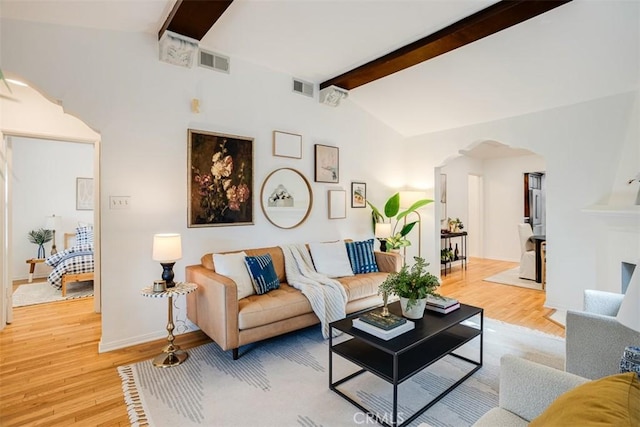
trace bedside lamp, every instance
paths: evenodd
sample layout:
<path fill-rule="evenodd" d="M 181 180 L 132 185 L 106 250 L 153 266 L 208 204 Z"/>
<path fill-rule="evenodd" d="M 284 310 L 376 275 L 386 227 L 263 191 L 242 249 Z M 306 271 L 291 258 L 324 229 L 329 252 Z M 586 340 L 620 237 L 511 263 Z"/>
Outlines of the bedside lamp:
<path fill-rule="evenodd" d="M 167 288 L 175 287 L 173 267 L 176 261 L 182 258 L 181 241 L 181 235 L 176 233 L 167 233 L 165 234 L 155 234 L 153 241 L 153 253 L 152 257 L 154 261 L 159 261 L 163 268 L 162 278 L 166 283 Z"/>
<path fill-rule="evenodd" d="M 386 244 L 386 238 L 391 236 L 391 223 L 375 223 L 375 236 L 380 242 L 380 249 L 383 253 L 387 251 Z"/>
<path fill-rule="evenodd" d="M 46 217 L 45 229 L 52 231 L 53 235 L 51 251 L 51 256 L 57 253 L 55 234 L 56 232 L 56 228 L 60 228 L 61 224 L 61 216 L 56 217 L 54 213 L 52 216 Z"/>

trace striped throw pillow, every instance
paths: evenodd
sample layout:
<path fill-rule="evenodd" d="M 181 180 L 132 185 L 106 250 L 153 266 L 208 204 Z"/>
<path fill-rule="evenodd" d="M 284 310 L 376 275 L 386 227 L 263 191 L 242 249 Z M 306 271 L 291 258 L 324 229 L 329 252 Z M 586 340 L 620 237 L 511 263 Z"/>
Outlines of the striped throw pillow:
<path fill-rule="evenodd" d="M 257 295 L 265 294 L 271 290 L 279 288 L 279 280 L 275 271 L 272 258 L 270 254 L 267 254 L 259 256 L 249 256 L 245 257 L 245 262 Z"/>
<path fill-rule="evenodd" d="M 379 272 L 373 251 L 374 241 L 373 238 L 368 240 L 355 242 L 346 242 L 347 251 L 353 272 L 356 274 L 375 272 Z"/>

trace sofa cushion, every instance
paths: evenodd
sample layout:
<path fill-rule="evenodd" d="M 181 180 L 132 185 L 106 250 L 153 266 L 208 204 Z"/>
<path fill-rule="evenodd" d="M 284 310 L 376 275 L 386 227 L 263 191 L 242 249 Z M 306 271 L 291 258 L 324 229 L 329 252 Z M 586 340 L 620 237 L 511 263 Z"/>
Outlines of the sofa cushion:
<path fill-rule="evenodd" d="M 360 274 L 373 272 L 377 272 L 379 271 L 374 254 L 373 248 L 374 246 L 374 239 L 373 238 L 363 241 L 351 242 L 349 241 L 345 243 L 351 266 L 354 274 Z"/>
<path fill-rule="evenodd" d="M 378 293 L 378 286 L 384 281 L 388 274 L 383 272 L 378 272 L 374 273 L 359 274 L 354 276 L 341 277 L 337 279 L 344 286 L 347 296 L 347 300 L 348 302 L 367 297 L 377 295 Z"/>
<path fill-rule="evenodd" d="M 568 425 L 583 426 L 640 426 L 640 381 L 635 373 L 630 372 L 622 374 L 613 375 L 583 384 L 561 395 L 539 416 L 530 423 L 530 427 L 545 426 L 564 426 Z"/>
<path fill-rule="evenodd" d="M 325 275 L 331 278 L 350 276 L 354 274 L 351 266 L 344 241 L 337 241 L 335 242 L 326 242 L 321 243 L 315 242 L 308 245 L 315 268 L 317 272 Z"/>
<path fill-rule="evenodd" d="M 275 271 L 272 258 L 268 253 L 264 255 L 254 256 L 249 256 L 245 257 L 245 262 L 255 290 L 258 295 L 264 294 L 279 287 L 279 280 Z"/>
<path fill-rule="evenodd" d="M 243 299 L 238 302 L 238 326 L 240 330 L 249 329 L 313 312 L 312 308 L 307 298 L 298 290 L 285 283 L 281 283 L 279 288 L 262 295 L 253 295 Z"/>
<path fill-rule="evenodd" d="M 212 254 L 213 260 L 216 267 L 216 272 L 222 275 L 230 278 L 236 283 L 237 289 L 238 299 L 244 298 L 250 295 L 256 294 L 245 261 L 246 253 L 242 250 L 241 252 L 222 254 Z"/>

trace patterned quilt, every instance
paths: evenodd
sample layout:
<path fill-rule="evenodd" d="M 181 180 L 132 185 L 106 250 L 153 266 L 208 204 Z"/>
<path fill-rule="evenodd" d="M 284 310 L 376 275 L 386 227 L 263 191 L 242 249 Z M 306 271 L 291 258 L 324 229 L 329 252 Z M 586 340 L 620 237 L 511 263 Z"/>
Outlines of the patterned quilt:
<path fill-rule="evenodd" d="M 55 289 L 61 289 L 62 285 L 62 276 L 65 274 L 71 274 L 88 273 L 94 271 L 94 252 L 93 243 L 86 243 L 77 245 L 53 255 L 46 259 L 45 263 L 54 268 L 48 277 L 48 281 Z"/>

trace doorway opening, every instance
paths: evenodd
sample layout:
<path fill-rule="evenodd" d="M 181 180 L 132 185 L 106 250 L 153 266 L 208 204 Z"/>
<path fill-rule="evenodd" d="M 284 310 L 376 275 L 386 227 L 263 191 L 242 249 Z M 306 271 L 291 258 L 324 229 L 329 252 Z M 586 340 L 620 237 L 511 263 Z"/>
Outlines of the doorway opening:
<path fill-rule="evenodd" d="M 100 312 L 101 299 L 100 286 L 100 232 L 99 195 L 100 135 L 80 120 L 64 111 L 60 102 L 53 102 L 32 86 L 21 81 L 20 77 L 6 73 L 11 90 L 0 84 L 0 108 L 4 112 L 0 118 L 0 206 L 0 251 L 2 294 L 0 298 L 0 330 L 13 321 L 12 296 L 13 280 L 25 266 L 14 267 L 14 243 L 26 240 L 26 236 L 14 233 L 14 219 L 24 214 L 22 210 L 14 211 L 14 204 L 17 176 L 14 170 L 14 150 L 16 141 L 45 141 L 48 145 L 60 144 L 60 140 L 70 143 L 82 143 L 90 146 L 91 153 L 88 161 L 92 175 L 93 208 L 89 216 L 93 222 L 94 256 L 95 261 L 94 274 L 94 311 Z M 31 227 L 35 228 L 46 221 L 44 215 L 51 216 L 57 212 L 43 212 L 36 215 L 43 217 L 32 223 Z M 36 170 L 32 175 L 41 177 L 44 186 L 51 177 Z M 58 243 L 63 247 L 63 236 L 57 235 Z M 56 191 L 54 187 L 51 192 L 55 197 Z M 67 215 L 70 221 L 74 215 Z M 16 264 L 21 259 L 15 259 Z"/>

